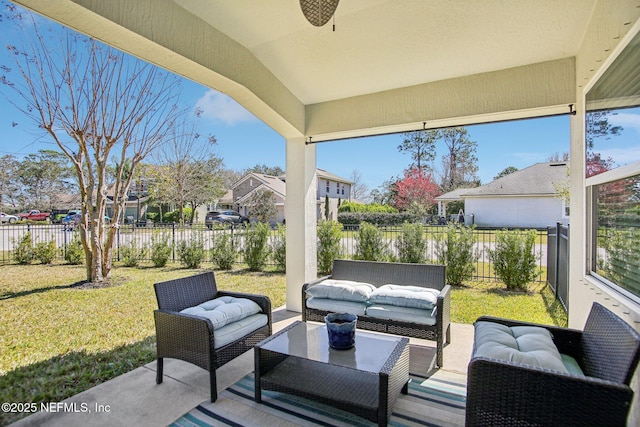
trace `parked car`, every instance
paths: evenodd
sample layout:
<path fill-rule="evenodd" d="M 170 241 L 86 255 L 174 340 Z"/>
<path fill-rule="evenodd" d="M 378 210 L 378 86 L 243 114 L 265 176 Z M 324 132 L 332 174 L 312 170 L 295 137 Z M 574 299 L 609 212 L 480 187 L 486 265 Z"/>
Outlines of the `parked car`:
<path fill-rule="evenodd" d="M 79 211 L 74 211 L 74 212 L 67 215 L 62 221 L 63 224 L 73 225 L 77 225 L 81 220 L 82 219 L 82 215 Z M 111 219 L 108 215 L 104 215 L 104 223 L 110 223 Z M 91 224 L 91 220 L 89 220 L 89 224 Z"/>
<path fill-rule="evenodd" d="M 50 215 L 52 215 L 48 212 L 42 212 L 38 210 L 28 210 L 30 211 L 25 211 L 18 214 L 16 215 L 21 219 L 25 220 L 40 221 L 46 221 L 50 219 Z"/>
<path fill-rule="evenodd" d="M 72 210 L 68 212 L 68 213 L 61 221 L 62 224 L 68 224 L 79 221 L 80 215 L 81 217 L 81 212 L 78 210 Z"/>
<path fill-rule="evenodd" d="M 0 217 L 1 223 L 10 223 L 10 224 L 14 223 L 20 219 L 18 217 L 14 215 L 10 215 L 3 212 L 0 212 Z"/>
<path fill-rule="evenodd" d="M 214 211 L 208 212 L 205 218 L 205 225 L 210 229 L 216 224 L 248 224 L 250 219 L 246 217 L 235 211 L 231 210 L 225 210 L 223 211 Z"/>
<path fill-rule="evenodd" d="M 70 214 L 71 213 L 77 213 L 81 212 L 79 210 L 59 209 L 54 209 L 51 213 L 50 219 L 53 224 L 61 224 L 64 217 Z"/>

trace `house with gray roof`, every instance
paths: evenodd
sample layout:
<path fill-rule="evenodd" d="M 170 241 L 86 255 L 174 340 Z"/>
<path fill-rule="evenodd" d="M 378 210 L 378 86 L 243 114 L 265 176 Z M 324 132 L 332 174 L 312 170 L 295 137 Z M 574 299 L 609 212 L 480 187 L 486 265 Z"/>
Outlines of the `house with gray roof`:
<path fill-rule="evenodd" d="M 276 211 L 276 217 L 272 219 L 275 222 L 283 222 L 284 218 L 284 209 L 286 197 L 286 186 L 284 182 L 281 178 L 274 176 L 257 173 L 249 173 L 236 182 L 231 188 L 233 204 L 233 208 L 247 217 L 251 217 L 250 206 L 250 200 L 253 194 L 258 191 L 268 191 L 273 193 L 275 199 Z"/>
<path fill-rule="evenodd" d="M 248 173 L 232 185 L 231 189 L 217 202 L 219 208 L 233 209 L 246 216 L 251 218 L 251 210 L 249 204 L 252 195 L 257 191 L 265 190 L 274 193 L 277 213 L 272 222 L 282 223 L 285 219 L 286 183 L 286 175 L 274 176 L 257 173 Z M 326 194 L 329 198 L 329 210 L 331 219 L 336 219 L 338 204 L 342 201 L 349 201 L 352 182 L 346 179 L 322 169 L 316 169 L 317 186 L 316 197 L 316 209 L 318 219 L 324 218 Z"/>
<path fill-rule="evenodd" d="M 566 201 L 559 197 L 557 187 L 568 181 L 568 168 L 567 163 L 551 162 L 549 163 L 538 163 L 495 180 L 486 185 L 463 192 L 460 196 L 465 200 L 465 216 L 473 215 L 473 223 L 482 227 L 514 227 L 543 228 L 553 225 L 558 221 L 568 223 L 568 213 Z"/>

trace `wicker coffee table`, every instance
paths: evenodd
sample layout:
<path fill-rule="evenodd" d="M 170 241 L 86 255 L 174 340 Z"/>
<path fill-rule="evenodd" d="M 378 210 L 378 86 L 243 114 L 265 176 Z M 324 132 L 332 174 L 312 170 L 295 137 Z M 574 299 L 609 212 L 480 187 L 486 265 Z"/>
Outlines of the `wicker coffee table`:
<path fill-rule="evenodd" d="M 326 326 L 298 321 L 257 344 L 255 348 L 255 401 L 261 402 L 262 390 L 273 390 L 305 397 L 348 411 L 375 422 L 380 426 L 385 426 L 400 392 L 406 394 L 409 377 L 409 351 L 408 338 L 356 331 L 356 345 L 348 350 L 336 350 L 329 347 Z"/>

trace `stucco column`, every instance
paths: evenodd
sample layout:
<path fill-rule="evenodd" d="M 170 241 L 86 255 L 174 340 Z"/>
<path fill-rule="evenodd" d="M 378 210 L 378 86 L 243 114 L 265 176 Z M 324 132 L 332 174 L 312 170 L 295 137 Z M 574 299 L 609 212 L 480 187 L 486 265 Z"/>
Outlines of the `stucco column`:
<path fill-rule="evenodd" d="M 303 137 L 286 140 L 286 200 L 285 204 L 286 226 L 286 306 L 287 310 L 302 312 L 301 289 L 303 284 L 317 277 L 316 234 L 317 215 L 316 210 L 316 147 L 312 144 L 306 145 Z"/>

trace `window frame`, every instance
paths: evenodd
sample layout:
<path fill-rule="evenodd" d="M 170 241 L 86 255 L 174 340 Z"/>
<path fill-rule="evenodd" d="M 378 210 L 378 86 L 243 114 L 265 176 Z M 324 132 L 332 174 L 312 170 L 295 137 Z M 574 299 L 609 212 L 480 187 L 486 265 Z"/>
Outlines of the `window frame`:
<path fill-rule="evenodd" d="M 586 194 L 587 246 L 586 257 L 587 255 L 586 266 L 587 274 L 607 287 L 629 299 L 635 303 L 640 305 L 640 295 L 637 295 L 618 285 L 605 277 L 597 273 L 597 241 L 598 225 L 595 217 L 597 209 L 594 193 L 596 186 L 613 182 L 640 175 L 640 160 L 602 173 L 585 179 Z"/>

